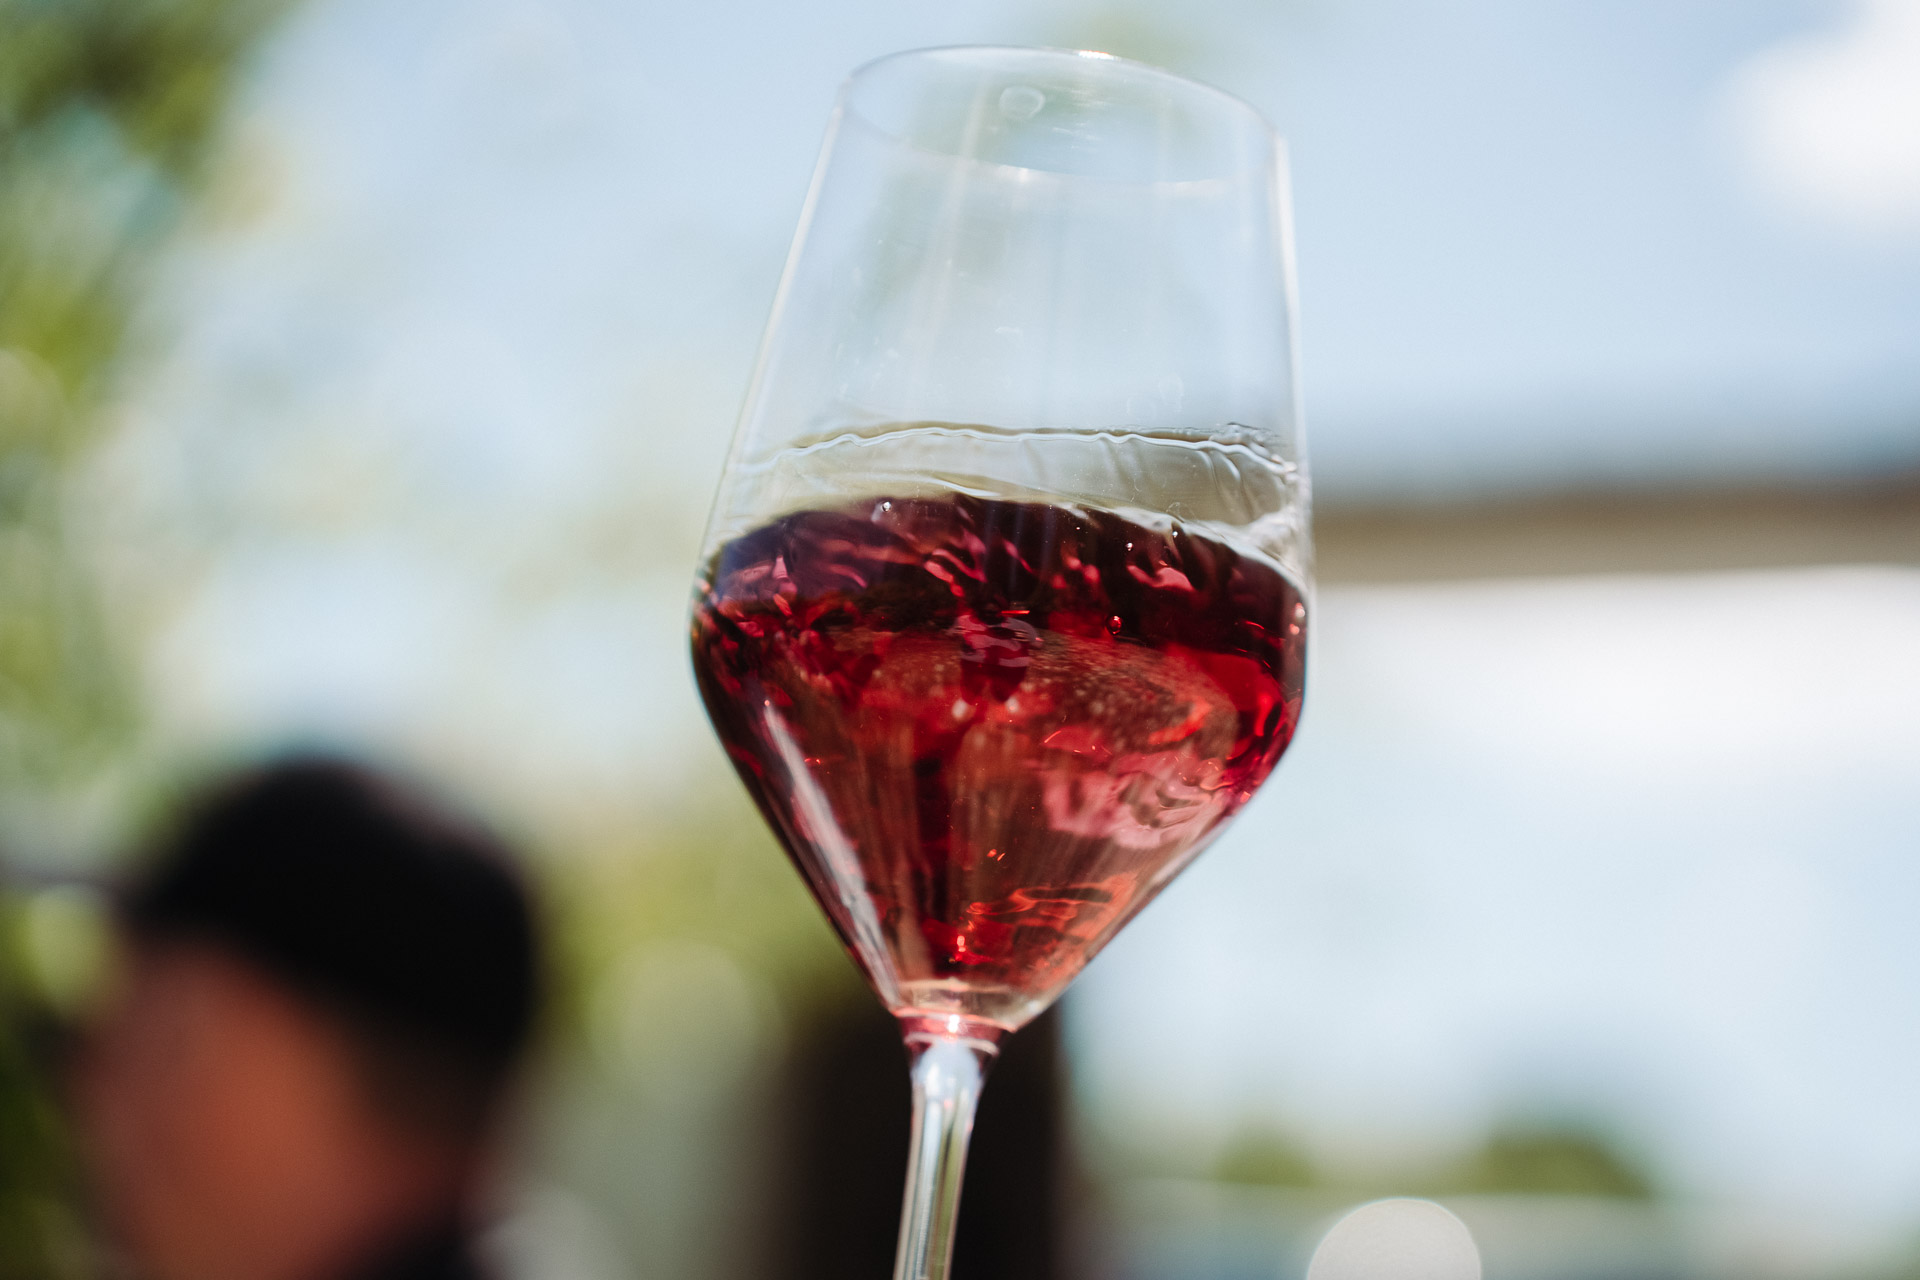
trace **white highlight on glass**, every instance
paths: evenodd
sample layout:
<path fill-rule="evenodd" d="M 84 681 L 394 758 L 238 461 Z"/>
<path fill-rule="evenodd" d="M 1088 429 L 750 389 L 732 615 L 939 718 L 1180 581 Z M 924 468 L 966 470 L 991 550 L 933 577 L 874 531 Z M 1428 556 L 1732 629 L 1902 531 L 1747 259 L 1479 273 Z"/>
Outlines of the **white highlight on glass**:
<path fill-rule="evenodd" d="M 1045 94 L 1037 88 L 1022 85 L 1007 88 L 999 97 L 1000 110 L 1011 119 L 1019 121 L 1029 120 L 1039 112 L 1046 102 Z"/>

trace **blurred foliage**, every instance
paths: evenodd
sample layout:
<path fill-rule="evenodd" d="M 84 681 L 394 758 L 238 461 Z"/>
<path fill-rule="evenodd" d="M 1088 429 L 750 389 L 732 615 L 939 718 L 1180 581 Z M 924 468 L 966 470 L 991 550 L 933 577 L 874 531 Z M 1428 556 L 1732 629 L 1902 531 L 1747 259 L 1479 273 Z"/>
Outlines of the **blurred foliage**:
<path fill-rule="evenodd" d="M 1071 0 L 1035 10 L 1036 24 L 1025 37 L 1033 43 L 1055 47 L 1096 50 L 1143 62 L 1211 83 L 1238 80 L 1243 75 L 1271 76 L 1271 63 L 1247 63 L 1244 54 L 1247 44 L 1222 39 L 1220 32 L 1249 23 L 1282 21 L 1295 31 L 1311 29 L 1339 9 L 1338 0 L 1254 0 L 1218 7 L 1202 20 L 1185 8 L 1152 0 Z"/>
<path fill-rule="evenodd" d="M 158 254 L 204 181 L 222 112 L 233 90 L 242 59 L 283 6 L 281 0 L 0 0 L 0 798 L 76 776 L 102 764 L 131 732 L 136 710 L 63 515 L 67 482 L 101 422 L 100 401 Z"/>
<path fill-rule="evenodd" d="M 1920 1241 L 1910 1244 L 1904 1255 L 1893 1263 L 1884 1274 L 1884 1280 L 1920 1280 Z"/>
<path fill-rule="evenodd" d="M 672 814 L 664 814 L 627 847 L 611 841 L 548 882 L 555 915 L 565 926 L 556 937 L 561 948 L 558 1019 L 563 1033 L 593 1037 L 594 1002 L 636 952 L 665 943 L 694 943 L 719 949 L 754 974 L 766 975 L 783 1012 L 798 1017 L 809 1000 L 839 998 L 854 971 L 799 878 L 742 790 L 723 777 L 717 793 L 691 796 Z"/>
<path fill-rule="evenodd" d="M 66 514 L 68 486 L 101 425 L 112 372 L 162 250 L 204 185 L 222 117 L 248 53 L 284 7 L 283 0 L 0 0 L 0 805 L 16 808 L 26 798 L 97 771 L 129 744 L 138 717 L 133 688 L 116 651 Z M 87 1271 L 71 1157 L 51 1088 L 58 1046 L 57 994 L 34 980 L 31 936 L 43 905 L 37 896 L 14 893 L 0 901 L 0 1278 L 70 1276 Z"/>
<path fill-rule="evenodd" d="M 1245 1132 L 1228 1144 L 1215 1164 L 1213 1175 L 1216 1180 L 1232 1183 L 1285 1187 L 1311 1187 L 1321 1180 L 1311 1158 L 1301 1147 L 1279 1133 L 1262 1129 L 1254 1129 Z"/>
<path fill-rule="evenodd" d="M 1584 1195 L 1646 1200 L 1655 1194 L 1651 1181 L 1618 1146 L 1596 1129 L 1578 1126 L 1529 1125 L 1497 1128 L 1476 1151 L 1458 1165 L 1439 1174 L 1431 1189 L 1434 1194 L 1487 1194 L 1510 1193 Z"/>
<path fill-rule="evenodd" d="M 1428 1196 L 1493 1194 L 1576 1195 L 1642 1200 L 1653 1199 L 1657 1191 L 1651 1179 L 1621 1147 L 1598 1128 L 1582 1124 L 1530 1123 L 1497 1125 L 1478 1147 L 1441 1166 L 1418 1170 L 1375 1172 L 1361 1178 L 1321 1169 L 1304 1149 L 1276 1130 L 1249 1129 L 1225 1148 L 1211 1171 L 1217 1181 L 1291 1188 L 1334 1188 L 1346 1192 L 1383 1195 L 1415 1193 Z"/>
<path fill-rule="evenodd" d="M 47 1078 L 49 1064 L 57 1060 L 62 1034 L 47 992 L 38 984 L 31 952 L 34 898 L 0 901 L 0 1108 L 0 1277 L 79 1277 L 91 1274 L 90 1252 L 75 1193 L 78 1180 L 63 1122 Z"/>
<path fill-rule="evenodd" d="M 1190 22 L 1182 22 L 1170 8 L 1129 2 L 1101 3 L 1054 19 L 1043 32 L 1040 42 L 1057 47 L 1092 49 L 1194 75 L 1203 69 L 1215 51 Z"/>
<path fill-rule="evenodd" d="M 602 1229 L 613 1258 L 601 1272 L 675 1276 L 683 1280 L 717 1280 L 757 1274 L 768 1203 L 775 1093 L 799 1027 L 814 1026 L 834 1001 L 873 1001 L 743 790 L 723 776 L 693 787 L 617 837 L 570 841 L 539 859 L 558 953 L 554 1048 L 526 1169 L 539 1184 L 564 1191 Z M 523 1270 L 540 1275 L 558 1265 L 537 1262 Z"/>

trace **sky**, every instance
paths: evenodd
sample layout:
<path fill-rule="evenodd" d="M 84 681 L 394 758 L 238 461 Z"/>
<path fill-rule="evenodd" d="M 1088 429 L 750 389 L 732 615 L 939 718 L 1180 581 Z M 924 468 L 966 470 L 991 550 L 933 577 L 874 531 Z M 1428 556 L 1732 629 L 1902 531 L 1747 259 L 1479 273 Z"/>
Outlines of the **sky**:
<path fill-rule="evenodd" d="M 268 60 L 243 131 L 272 190 L 255 268 L 290 277 L 269 332 L 399 345 L 447 370 L 428 414 L 501 419 L 515 409 L 576 423 L 636 412 L 618 375 L 652 388 L 644 363 L 705 366 L 715 403 L 676 417 L 702 461 L 727 432 L 836 85 L 852 65 L 902 47 L 950 42 L 1064 40 L 1113 32 L 1249 99 L 1289 138 L 1298 218 L 1304 377 L 1318 483 L 1324 497 L 1429 496 L 1500 487 L 1777 479 L 1920 466 L 1920 132 L 1912 0 L 1836 6 L 1787 0 L 1587 5 L 1500 0 L 1441 7 L 1406 0 L 1210 1 L 1168 10 L 1001 4 L 887 5 L 860 0 L 804 11 L 747 0 L 679 7 L 515 0 L 382 6 L 363 0 L 314 0 Z"/>
<path fill-rule="evenodd" d="M 1327 504 L 1597 488 L 1823 482 L 1920 468 L 1920 5 L 1913 0 L 1415 4 L 1414 0 L 1208 0 L 1163 9 L 1015 2 L 645 5 L 596 0 L 309 0 L 264 58 L 234 126 L 216 199 L 169 265 L 99 478 L 99 538 L 125 612 L 152 640 L 142 660 L 163 744 L 186 755 L 316 735 L 424 761 L 562 829 L 579 812 L 643 815 L 720 768 L 683 659 L 684 598 L 705 513 L 837 83 L 857 63 L 901 48 L 959 42 L 1085 43 L 1154 56 L 1248 98 L 1288 137 L 1296 205 L 1305 406 L 1317 492 Z M 1908 1077 L 1920 964 L 1900 925 L 1914 916 L 1920 592 L 1913 573 L 1859 566 L 1761 575 L 1326 590 L 1320 598 L 1307 726 L 1267 797 L 1089 976 L 1074 1017 L 1091 1097 L 1188 1099 L 1202 1130 L 1260 1113 L 1329 1143 L 1371 1133 L 1444 1146 L 1507 1105 L 1578 1102 L 1630 1127 L 1681 1187 L 1897 1224 L 1920 1212 L 1920 1102 Z"/>

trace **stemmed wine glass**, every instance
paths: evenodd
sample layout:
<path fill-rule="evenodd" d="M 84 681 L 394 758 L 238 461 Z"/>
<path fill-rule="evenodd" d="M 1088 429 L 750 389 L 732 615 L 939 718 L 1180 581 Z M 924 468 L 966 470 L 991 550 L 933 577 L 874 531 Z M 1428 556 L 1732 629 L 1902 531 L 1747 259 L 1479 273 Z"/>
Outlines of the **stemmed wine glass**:
<path fill-rule="evenodd" d="M 1300 714 L 1310 550 L 1294 367 L 1290 245 L 1282 145 L 1256 111 L 1219 91 L 1110 55 L 1013 48 L 953 48 L 898 54 L 863 67 L 844 86 L 806 202 L 705 540 L 692 617 L 693 666 L 710 716 L 741 777 L 875 992 L 899 1020 L 911 1056 L 915 1121 L 895 1280 L 945 1277 L 975 1102 L 1000 1038 L 1035 1017 L 1252 795 L 1286 748 Z"/>

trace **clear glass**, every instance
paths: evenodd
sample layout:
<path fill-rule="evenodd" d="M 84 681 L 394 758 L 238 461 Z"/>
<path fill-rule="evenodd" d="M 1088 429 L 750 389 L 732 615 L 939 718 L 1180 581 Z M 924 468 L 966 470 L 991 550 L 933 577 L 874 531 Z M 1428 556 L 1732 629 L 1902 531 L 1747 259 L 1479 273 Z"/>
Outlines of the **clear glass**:
<path fill-rule="evenodd" d="M 875 992 L 900 1019 L 914 1063 L 914 1137 L 896 1280 L 945 1276 L 973 1107 L 998 1040 L 1044 1010 L 1092 956 L 1202 848 L 1262 783 L 1289 741 L 1300 710 L 1310 568 L 1308 501 L 1296 391 L 1289 219 L 1281 142 L 1254 110 L 1221 92 L 1106 54 L 962 47 L 901 54 L 863 67 L 846 84 L 828 130 L 706 536 L 693 611 L 694 663 L 704 700 L 740 774 Z"/>

